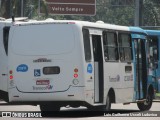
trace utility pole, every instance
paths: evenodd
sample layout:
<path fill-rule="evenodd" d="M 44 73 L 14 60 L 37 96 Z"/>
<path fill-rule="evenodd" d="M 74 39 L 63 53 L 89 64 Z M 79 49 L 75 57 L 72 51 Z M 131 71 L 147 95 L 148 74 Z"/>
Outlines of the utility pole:
<path fill-rule="evenodd" d="M 135 22 L 135 26 L 142 26 L 143 12 L 143 0 L 136 0 L 135 5 L 135 19 L 134 24 Z"/>
<path fill-rule="evenodd" d="M 9 8 L 8 6 L 9 10 L 8 9 L 9 13 L 9 16 L 7 17 L 11 18 L 13 15 L 13 14 L 12 1 L 10 0 L 8 0 Z M 7 9 L 6 8 L 6 10 L 7 10 Z"/>
<path fill-rule="evenodd" d="M 21 0 L 21 17 L 25 16 L 24 15 L 24 0 Z"/>

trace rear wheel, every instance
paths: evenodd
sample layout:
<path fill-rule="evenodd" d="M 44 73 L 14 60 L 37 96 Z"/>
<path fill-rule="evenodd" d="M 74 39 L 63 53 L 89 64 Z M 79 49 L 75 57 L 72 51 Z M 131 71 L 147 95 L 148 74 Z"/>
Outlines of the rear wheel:
<path fill-rule="evenodd" d="M 88 109 L 92 111 L 110 111 L 111 107 L 111 100 L 109 95 L 108 94 L 106 101 L 106 105 L 98 106 L 88 106 Z"/>
<path fill-rule="evenodd" d="M 141 103 L 137 103 L 138 108 L 142 111 L 146 111 L 150 109 L 152 105 L 152 100 L 153 98 L 151 94 L 148 94 L 145 102 Z"/>
<path fill-rule="evenodd" d="M 56 105 L 49 103 L 51 104 L 42 104 L 40 105 L 40 109 L 42 112 L 49 111 L 60 111 L 60 106 Z"/>
<path fill-rule="evenodd" d="M 111 107 L 111 99 L 109 95 L 107 95 L 106 104 L 104 107 L 105 112 L 106 111 L 110 111 Z"/>

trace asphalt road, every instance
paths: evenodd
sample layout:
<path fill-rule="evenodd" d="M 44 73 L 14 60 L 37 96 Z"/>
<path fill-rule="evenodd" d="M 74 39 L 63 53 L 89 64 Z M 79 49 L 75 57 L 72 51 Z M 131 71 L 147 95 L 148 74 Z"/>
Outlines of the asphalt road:
<path fill-rule="evenodd" d="M 30 118 L 28 119 L 31 120 L 36 120 L 40 119 L 45 120 L 55 119 L 53 120 L 65 119 L 69 120 L 74 119 L 83 120 L 87 119 L 88 120 L 122 120 L 120 119 L 127 120 L 138 120 L 136 119 L 145 120 L 159 120 L 160 118 L 160 103 L 159 101 L 155 101 L 157 102 L 154 102 L 150 111 L 140 112 L 136 104 L 133 103 L 128 105 L 118 104 L 112 104 L 112 111 L 108 113 L 104 112 L 100 112 L 94 111 L 91 112 L 86 109 L 85 107 L 75 108 L 68 108 L 62 107 L 60 112 L 46 114 L 44 116 L 43 112 L 41 115 L 44 117 L 40 118 Z M 23 111 L 23 113 L 35 112 L 40 113 L 40 111 L 39 106 L 21 105 L 6 105 L 5 102 L 1 101 L 0 102 L 0 111 L 4 112 L 5 111 L 12 112 L 10 111 L 15 111 L 19 113 L 22 111 Z M 0 120 L 6 120 L 10 119 L 14 120 L 21 119 L 23 118 L 12 118 L 1 117 Z M 24 120 L 29 118 L 24 118 L 22 119 Z M 129 115 L 129 117 L 124 117 L 125 116 L 126 116 Z M 159 117 L 153 117 L 157 115 Z M 123 118 L 122 116 L 123 115 Z"/>

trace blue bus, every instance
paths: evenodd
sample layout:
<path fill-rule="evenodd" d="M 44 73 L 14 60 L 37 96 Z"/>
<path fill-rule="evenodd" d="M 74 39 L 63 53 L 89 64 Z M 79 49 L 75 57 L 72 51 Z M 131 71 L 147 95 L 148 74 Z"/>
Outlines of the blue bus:
<path fill-rule="evenodd" d="M 139 109 L 142 110 L 149 110 L 151 108 L 152 104 L 152 100 L 154 97 L 154 88 L 151 79 L 148 78 L 148 57 L 146 53 L 148 53 L 147 46 L 147 32 L 142 29 L 138 27 L 130 27 L 131 35 L 133 44 L 132 42 L 133 54 L 135 55 L 133 56 L 134 68 L 134 77 L 135 81 L 134 86 L 135 92 L 134 96 L 137 101 L 142 101 L 137 103 Z"/>
<path fill-rule="evenodd" d="M 154 87 L 156 93 L 155 96 L 158 100 L 160 97 L 160 46 L 159 48 L 160 44 L 160 31 L 158 30 L 144 30 L 147 32 L 148 36 L 148 57 L 149 65 L 148 63 L 149 69 L 149 74 L 148 72 L 149 77 L 148 78 L 152 83 Z"/>

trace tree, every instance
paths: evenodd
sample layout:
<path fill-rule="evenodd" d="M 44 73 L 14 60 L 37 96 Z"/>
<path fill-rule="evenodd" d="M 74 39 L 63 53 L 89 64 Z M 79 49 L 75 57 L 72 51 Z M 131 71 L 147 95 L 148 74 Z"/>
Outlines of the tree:
<path fill-rule="evenodd" d="M 21 15 L 22 0 L 0 0 L 1 5 L 0 8 L 0 16 L 4 17 L 5 18 L 10 18 L 13 14 L 16 17 L 20 17 Z M 23 9 L 24 13 L 23 13 L 25 17 L 28 17 L 34 19 L 40 19 L 39 16 L 40 18 L 38 10 L 39 8 L 38 9 L 39 5 L 38 7 L 39 4 L 39 0 L 23 0 L 23 7 L 24 5 Z M 48 13 L 46 4 L 45 0 L 41 0 L 41 6 L 43 10 L 44 8 L 45 14 L 43 15 L 40 16 L 45 18 L 48 17 Z"/>
<path fill-rule="evenodd" d="M 160 9 L 158 5 L 160 4 L 160 1 L 156 0 L 144 0 L 144 9 L 143 18 L 144 16 L 143 22 L 144 26 L 159 26 L 160 24 L 160 15 L 159 12 L 160 14 Z"/>
<path fill-rule="evenodd" d="M 0 9 L 0 16 L 4 17 L 5 18 L 9 18 L 10 16 L 10 0 L 1 0 L 1 2 L 0 6 L 1 4 Z"/>
<path fill-rule="evenodd" d="M 49 17 L 48 16 L 48 14 L 46 2 L 45 0 L 39 0 L 41 1 L 37 0 L 24 0 L 24 7 L 25 5 L 24 10 L 24 16 L 26 16 L 33 19 L 41 19 Z M 43 15 L 40 15 L 39 10 L 39 3 L 40 1 L 41 9 L 43 9 L 44 13 Z"/>

